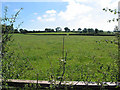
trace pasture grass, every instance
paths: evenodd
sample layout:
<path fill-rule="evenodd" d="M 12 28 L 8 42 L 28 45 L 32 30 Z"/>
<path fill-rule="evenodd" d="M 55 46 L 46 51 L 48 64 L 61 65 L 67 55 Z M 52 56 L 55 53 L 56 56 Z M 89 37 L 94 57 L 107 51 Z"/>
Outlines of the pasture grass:
<path fill-rule="evenodd" d="M 62 59 L 62 44 L 63 36 L 55 35 L 56 36 L 48 35 L 31 35 L 19 34 L 15 34 L 13 35 L 14 41 L 11 46 L 11 50 L 13 50 L 15 51 L 15 55 L 19 55 L 21 60 L 22 60 L 26 57 L 28 58 L 34 69 L 35 70 L 28 70 L 26 74 L 25 72 L 21 78 L 21 79 L 25 79 L 36 80 L 37 78 L 37 72 L 39 75 L 38 80 L 48 80 L 50 75 L 53 73 L 55 74 L 53 75 L 59 76 L 61 73 L 62 72 L 58 70 L 59 66 L 59 61 L 61 57 Z M 66 37 L 65 35 L 65 50 L 67 50 L 67 57 L 66 66 L 65 79 L 68 80 L 79 80 L 81 67 L 80 66 L 89 64 L 90 67 L 86 67 L 84 69 L 86 68 L 86 70 L 90 68 L 90 70 L 89 70 L 91 73 L 95 71 L 96 68 L 98 68 L 97 64 L 92 66 L 93 61 L 94 62 L 99 62 L 106 65 L 108 64 L 112 64 L 115 60 L 115 59 L 117 52 L 117 45 L 113 43 L 109 42 L 115 40 L 115 37 L 113 36 L 71 36 L 67 35 Z M 106 42 L 107 40 L 108 42 L 108 43 Z M 23 52 L 24 50 L 24 54 Z"/>
<path fill-rule="evenodd" d="M 75 32 L 42 32 L 40 33 L 26 33 L 29 34 L 78 34 Z"/>

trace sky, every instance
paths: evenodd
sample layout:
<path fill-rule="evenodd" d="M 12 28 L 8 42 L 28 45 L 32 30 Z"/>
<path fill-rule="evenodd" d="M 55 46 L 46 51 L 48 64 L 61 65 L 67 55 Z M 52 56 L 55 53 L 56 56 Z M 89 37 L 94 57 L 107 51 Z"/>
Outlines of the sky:
<path fill-rule="evenodd" d="M 57 27 L 62 27 L 60 28 L 64 29 L 64 27 L 68 27 L 72 30 L 73 29 L 77 30 L 79 28 L 83 29 L 86 28 L 97 28 L 100 30 L 109 31 L 113 31 L 116 24 L 117 26 L 118 24 L 117 22 L 113 22 L 109 23 L 107 21 L 118 17 L 118 15 L 115 15 L 109 12 L 106 12 L 102 10 L 102 9 L 107 7 L 113 9 L 117 9 L 118 7 L 118 1 L 120 0 L 1 0 L 0 4 L 2 4 L 2 18 L 4 15 L 4 7 L 7 6 L 8 8 L 8 17 L 12 17 L 10 16 L 13 15 L 21 8 L 23 8 L 23 9 L 20 13 L 14 25 L 14 28 L 16 28 L 20 22 L 25 22 L 19 27 L 21 28 L 29 30 L 43 30 L 46 28 L 51 28 L 55 29 Z"/>

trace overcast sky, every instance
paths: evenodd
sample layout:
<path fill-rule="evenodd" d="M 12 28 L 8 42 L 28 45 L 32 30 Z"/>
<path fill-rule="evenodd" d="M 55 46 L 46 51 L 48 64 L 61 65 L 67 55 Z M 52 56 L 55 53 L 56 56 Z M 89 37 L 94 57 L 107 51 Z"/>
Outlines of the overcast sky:
<path fill-rule="evenodd" d="M 7 6 L 8 6 L 8 16 L 9 16 L 16 13 L 20 8 L 24 8 L 20 13 L 19 18 L 18 16 L 17 20 L 15 24 L 15 28 L 20 22 L 24 21 L 20 28 L 23 28 L 29 30 L 41 30 L 47 28 L 53 28 L 53 29 L 59 26 L 60 27 L 64 28 L 65 27 L 69 27 L 72 31 L 72 29 L 85 28 L 98 28 L 99 30 L 112 31 L 117 23 L 117 22 L 108 23 L 107 21 L 110 19 L 115 18 L 117 18 L 117 15 L 112 14 L 108 12 L 104 12 L 102 9 L 107 7 L 113 9 L 117 9 L 118 7 L 118 1 L 120 0 L 1 0 L 2 6 L 2 12 L 5 12 L 4 11 L 4 7 Z M 3 14 L 5 13 L 1 13 Z"/>

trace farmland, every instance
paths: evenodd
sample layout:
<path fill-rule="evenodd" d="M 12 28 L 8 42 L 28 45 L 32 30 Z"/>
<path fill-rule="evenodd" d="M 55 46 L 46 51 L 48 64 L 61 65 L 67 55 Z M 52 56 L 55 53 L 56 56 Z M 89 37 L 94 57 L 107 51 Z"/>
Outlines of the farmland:
<path fill-rule="evenodd" d="M 42 33 L 27 33 L 30 34 L 76 34 L 76 32 L 44 32 Z"/>
<path fill-rule="evenodd" d="M 117 45 L 112 42 L 116 39 L 114 36 L 71 36 L 68 35 L 63 37 L 65 37 L 65 44 L 64 42 L 65 48 L 65 52 L 67 49 L 66 73 L 65 71 L 65 80 L 82 80 L 80 79 L 81 67 L 86 70 L 85 71 L 85 73 L 88 69 L 89 73 L 98 72 L 96 72 L 96 69 L 100 66 L 94 63 L 98 63 L 106 65 L 111 64 L 111 65 L 115 62 L 117 54 Z M 59 35 L 54 36 L 44 35 L 31 35 L 19 34 L 15 34 L 13 35 L 14 41 L 10 47 L 12 48 L 10 49 L 15 51 L 15 55 L 19 55 L 22 61 L 25 57 L 28 58 L 34 69 L 35 70 L 29 70 L 20 78 L 22 79 L 26 79 L 35 80 L 37 79 L 36 76 L 37 72 L 39 75 L 39 80 L 48 80 L 50 75 L 54 73 L 54 74 L 56 77 L 60 75 L 61 73 L 59 70 L 59 61 L 62 57 L 62 51 L 63 45 L 62 44 L 63 36 Z M 86 65 L 88 67 L 82 67 L 82 65 Z M 96 79 L 92 79 L 93 81 Z M 106 79 L 110 80 L 109 78 Z M 99 76 L 102 74 L 98 75 Z M 24 50 L 24 54 L 23 52 Z"/>

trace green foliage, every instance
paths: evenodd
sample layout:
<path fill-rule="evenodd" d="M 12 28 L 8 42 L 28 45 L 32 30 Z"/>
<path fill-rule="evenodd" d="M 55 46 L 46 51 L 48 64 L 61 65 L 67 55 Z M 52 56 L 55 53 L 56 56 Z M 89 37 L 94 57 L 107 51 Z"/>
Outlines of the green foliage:
<path fill-rule="evenodd" d="M 115 27 L 116 31 L 115 29 L 116 33 L 116 36 L 117 40 L 118 50 L 117 61 L 116 62 L 118 70 L 117 73 L 117 81 L 120 82 L 120 36 L 119 27 Z M 108 11 L 114 14 L 119 14 L 120 13 L 119 10 L 115 9 L 114 10 L 107 8 L 103 8 L 104 11 Z M 108 21 L 109 22 L 113 21 L 114 23 L 115 19 L 117 21 L 120 19 L 118 18 L 116 19 L 114 17 L 113 19 Z M 119 86 L 120 86 L 120 85 L 119 84 Z"/>
<path fill-rule="evenodd" d="M 55 27 L 56 32 L 61 32 L 62 30 L 62 28 L 61 27 L 57 27 L 56 29 Z"/>
<path fill-rule="evenodd" d="M 4 23 L 3 25 L 2 32 L 2 61 L 3 75 L 4 79 L 14 78 L 15 79 L 35 79 L 36 81 L 36 72 L 39 72 L 39 77 L 37 74 L 37 80 L 48 80 L 52 83 L 50 87 L 53 88 L 61 86 L 62 81 L 73 81 L 96 82 L 99 84 L 103 84 L 101 83 L 108 81 L 115 82 L 119 79 L 118 73 L 119 69 L 117 63 L 116 65 L 117 60 L 116 56 L 119 56 L 119 53 L 117 54 L 118 49 L 116 48 L 120 46 L 119 43 L 119 35 L 117 36 L 118 38 L 113 37 L 87 36 L 66 36 L 65 39 L 65 43 L 63 36 L 42 36 L 32 35 L 14 34 L 12 38 L 12 35 L 8 32 L 11 32 L 13 28 L 13 22 L 14 24 L 16 18 L 20 11 L 16 14 L 13 20 L 14 21 L 10 21 L 10 25 L 6 26 L 5 22 L 10 20 L 6 16 L 7 8 L 5 8 L 5 17 L 6 18 L 2 19 Z M 30 62 L 35 67 L 34 72 L 29 66 L 29 60 Z M 66 48 L 67 52 L 66 55 L 64 52 Z M 66 27 L 66 33 L 69 28 Z M 14 38 L 14 42 L 11 43 L 11 42 Z M 60 82 L 57 84 L 56 80 Z M 86 29 L 83 30 L 86 32 Z M 96 29 L 96 33 L 98 32 Z"/>
<path fill-rule="evenodd" d="M 103 11 L 107 12 L 107 11 L 111 13 L 116 14 L 120 13 L 117 9 L 112 10 L 112 9 L 107 8 L 103 8 Z M 112 20 L 114 22 L 120 20 L 118 18 L 114 18 L 110 20 L 108 20 L 109 24 Z"/>
<path fill-rule="evenodd" d="M 12 46 L 14 41 L 15 40 L 11 37 L 13 37 L 13 32 L 14 34 L 13 30 L 14 22 L 15 22 L 17 17 L 22 9 L 22 7 L 12 18 L 8 18 L 7 15 L 8 8 L 6 6 L 5 8 L 5 14 L 3 19 L 2 17 L 2 25 L 3 23 L 2 28 L 2 49 L 1 53 L 2 57 L 2 76 L 5 81 L 8 79 L 14 79 L 12 78 L 17 79 L 19 79 L 22 74 L 30 67 L 28 62 L 27 62 L 25 57 L 24 59 L 20 61 L 19 58 L 20 60 L 19 54 L 17 55 L 15 55 L 15 51 L 16 53 L 15 49 L 12 49 L 12 51 L 10 46 Z"/>
<path fill-rule="evenodd" d="M 64 28 L 65 32 L 70 32 L 70 29 L 67 27 Z"/>

